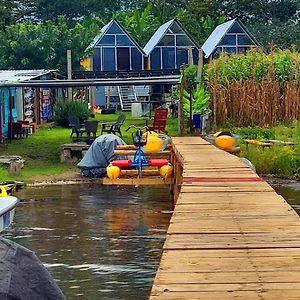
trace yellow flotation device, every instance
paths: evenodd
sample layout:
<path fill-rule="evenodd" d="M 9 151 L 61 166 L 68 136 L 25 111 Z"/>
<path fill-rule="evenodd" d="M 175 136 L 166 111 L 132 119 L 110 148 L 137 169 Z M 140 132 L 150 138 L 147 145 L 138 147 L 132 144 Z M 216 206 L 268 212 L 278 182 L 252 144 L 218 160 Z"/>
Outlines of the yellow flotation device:
<path fill-rule="evenodd" d="M 160 176 L 165 179 L 166 178 L 170 178 L 172 176 L 173 170 L 173 166 L 170 164 L 163 166 L 159 169 Z"/>
<path fill-rule="evenodd" d="M 108 178 L 112 179 L 116 179 L 119 178 L 121 169 L 117 166 L 115 166 L 109 165 L 106 169 L 107 174 Z"/>
<path fill-rule="evenodd" d="M 219 135 L 215 140 L 215 142 L 216 146 L 223 150 L 227 150 L 232 148 L 235 143 L 235 139 L 231 136 L 227 135 Z"/>
<path fill-rule="evenodd" d="M 144 145 L 145 151 L 145 152 L 149 152 L 154 153 L 158 152 L 160 150 L 164 143 L 163 141 L 156 132 L 148 132 L 143 134 L 143 138 L 146 138 L 145 134 L 146 136 L 147 134 L 147 142 L 145 146 Z"/>
<path fill-rule="evenodd" d="M 6 189 L 2 186 L 0 186 L 0 197 L 7 197 L 8 196 L 7 193 Z"/>

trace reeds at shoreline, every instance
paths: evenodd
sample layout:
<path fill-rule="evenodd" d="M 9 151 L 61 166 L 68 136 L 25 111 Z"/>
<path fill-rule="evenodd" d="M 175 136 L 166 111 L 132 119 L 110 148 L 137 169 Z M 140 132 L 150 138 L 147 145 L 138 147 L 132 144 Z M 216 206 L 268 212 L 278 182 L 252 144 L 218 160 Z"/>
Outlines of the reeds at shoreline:
<path fill-rule="evenodd" d="M 225 124 L 228 119 L 232 120 L 236 126 L 273 126 L 281 122 L 286 121 L 300 120 L 300 53 L 286 50 L 266 54 L 263 52 L 254 51 L 250 52 L 246 55 L 230 56 L 223 56 L 217 60 L 213 61 L 207 66 L 205 74 L 209 91 L 212 97 L 212 109 L 215 115 L 216 122 L 220 125 Z"/>

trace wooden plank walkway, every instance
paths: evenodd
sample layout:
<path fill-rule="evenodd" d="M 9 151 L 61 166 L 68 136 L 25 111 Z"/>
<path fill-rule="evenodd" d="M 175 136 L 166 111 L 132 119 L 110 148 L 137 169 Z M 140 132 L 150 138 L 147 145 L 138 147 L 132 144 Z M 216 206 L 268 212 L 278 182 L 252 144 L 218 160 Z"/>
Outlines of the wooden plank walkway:
<path fill-rule="evenodd" d="M 300 299 L 300 221 L 299 217 L 286 201 L 255 173 L 241 162 L 238 157 L 229 154 L 214 147 L 199 137 L 193 138 L 173 138 L 173 146 L 176 158 L 183 164 L 182 187 L 171 220 L 163 250 L 161 261 L 152 289 L 150 300 L 186 300 L 203 299 L 212 300 L 243 299 L 275 300 Z"/>

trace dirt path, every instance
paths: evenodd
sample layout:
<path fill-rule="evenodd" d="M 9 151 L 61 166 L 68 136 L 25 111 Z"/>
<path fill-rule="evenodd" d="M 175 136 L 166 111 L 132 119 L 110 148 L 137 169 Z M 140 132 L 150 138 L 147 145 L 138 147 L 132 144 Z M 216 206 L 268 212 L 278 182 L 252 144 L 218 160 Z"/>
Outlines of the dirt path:
<path fill-rule="evenodd" d="M 27 181 L 27 186 L 38 186 L 54 184 L 67 184 L 84 183 L 95 182 L 99 181 L 99 183 L 101 179 L 96 178 L 94 179 L 90 178 L 82 177 L 78 171 L 69 171 L 58 175 L 44 176 L 35 176 L 31 178 Z"/>

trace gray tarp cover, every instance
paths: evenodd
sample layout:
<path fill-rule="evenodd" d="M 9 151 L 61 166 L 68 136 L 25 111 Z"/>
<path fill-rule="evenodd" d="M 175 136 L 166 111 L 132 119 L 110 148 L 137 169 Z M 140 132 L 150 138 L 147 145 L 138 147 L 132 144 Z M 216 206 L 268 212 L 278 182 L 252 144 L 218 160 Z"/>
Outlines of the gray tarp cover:
<path fill-rule="evenodd" d="M 66 299 L 46 268 L 42 264 L 34 253 L 26 248 L 4 238 L 0 238 L 0 299 L 7 300 L 57 300 Z"/>
<path fill-rule="evenodd" d="M 109 164 L 109 162 L 115 159 L 114 151 L 117 145 L 124 145 L 126 144 L 122 139 L 115 135 L 111 134 L 105 134 L 107 135 L 102 135 L 95 140 L 86 153 L 81 161 L 77 165 L 80 169 L 97 168 L 106 168 Z"/>

